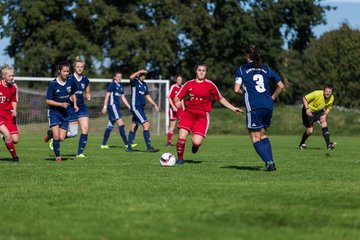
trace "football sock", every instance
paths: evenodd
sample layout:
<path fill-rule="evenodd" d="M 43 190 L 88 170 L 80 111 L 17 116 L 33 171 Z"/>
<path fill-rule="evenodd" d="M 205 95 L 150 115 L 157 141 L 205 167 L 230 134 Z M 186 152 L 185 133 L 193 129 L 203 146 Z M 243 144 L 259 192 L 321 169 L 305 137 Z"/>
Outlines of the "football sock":
<path fill-rule="evenodd" d="M 54 152 L 56 157 L 60 157 L 60 142 L 59 140 L 55 140 L 54 138 L 53 142 Z"/>
<path fill-rule="evenodd" d="M 121 125 L 120 127 L 119 125 L 119 132 L 122 139 L 125 145 L 128 145 L 128 143 L 125 131 L 125 125 Z"/>
<path fill-rule="evenodd" d="M 5 141 L 6 146 L 12 157 L 13 158 L 15 158 L 17 155 L 16 151 L 14 147 L 14 143 L 10 140 L 10 142 L 7 142 Z"/>
<path fill-rule="evenodd" d="M 300 144 L 301 146 L 301 144 L 305 144 L 305 142 L 310 135 L 305 131 L 303 134 Z"/>
<path fill-rule="evenodd" d="M 261 158 L 265 163 L 270 161 L 272 160 L 270 156 L 267 151 L 266 145 L 264 145 L 262 141 L 258 141 L 258 142 L 253 143 L 253 145 L 256 151 Z"/>
<path fill-rule="evenodd" d="M 179 138 L 176 145 L 177 152 L 178 156 L 178 160 L 182 160 L 184 159 L 183 157 L 185 149 L 185 144 L 186 140 L 185 139 L 181 139 Z"/>
<path fill-rule="evenodd" d="M 78 155 L 83 153 L 83 152 L 85 148 L 87 143 L 88 135 L 86 134 L 81 134 L 79 140 L 78 151 Z"/>
<path fill-rule="evenodd" d="M 129 131 L 128 138 L 128 149 L 131 149 L 131 146 L 134 141 L 135 137 L 135 132 Z"/>
<path fill-rule="evenodd" d="M 71 124 L 73 125 L 69 125 L 68 130 L 66 136 L 66 138 L 72 138 L 76 136 L 77 136 L 78 132 L 78 125 L 76 124 L 77 125 Z"/>
<path fill-rule="evenodd" d="M 150 134 L 149 130 L 144 130 L 143 132 L 143 136 L 148 149 L 151 148 L 150 135 Z"/>
<path fill-rule="evenodd" d="M 169 130 L 167 137 L 167 144 L 171 144 L 172 143 L 173 131 L 171 130 L 172 131 Z"/>
<path fill-rule="evenodd" d="M 109 138 L 110 134 L 112 130 L 112 129 L 113 128 L 108 126 L 105 130 L 103 140 L 102 145 L 106 145 Z"/>
<path fill-rule="evenodd" d="M 265 147 L 267 152 L 269 155 L 272 161 L 273 161 L 273 156 L 271 144 L 269 138 L 265 138 L 261 140 L 261 141 Z"/>
<path fill-rule="evenodd" d="M 325 127 L 323 128 L 322 129 L 322 133 L 324 138 L 326 142 L 326 147 L 328 147 L 330 143 L 330 134 L 328 128 L 329 127 Z"/>

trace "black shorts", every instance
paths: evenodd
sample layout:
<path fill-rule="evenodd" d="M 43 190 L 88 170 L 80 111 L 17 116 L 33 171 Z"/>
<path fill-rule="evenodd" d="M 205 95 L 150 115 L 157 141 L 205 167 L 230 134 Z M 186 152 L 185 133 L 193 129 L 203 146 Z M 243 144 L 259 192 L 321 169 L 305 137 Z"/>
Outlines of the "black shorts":
<path fill-rule="evenodd" d="M 312 115 L 314 116 L 309 116 L 306 114 L 306 110 L 303 106 L 302 111 L 302 115 L 303 125 L 307 128 L 312 127 L 314 122 L 319 121 L 321 116 L 324 114 L 324 111 L 312 112 Z"/>

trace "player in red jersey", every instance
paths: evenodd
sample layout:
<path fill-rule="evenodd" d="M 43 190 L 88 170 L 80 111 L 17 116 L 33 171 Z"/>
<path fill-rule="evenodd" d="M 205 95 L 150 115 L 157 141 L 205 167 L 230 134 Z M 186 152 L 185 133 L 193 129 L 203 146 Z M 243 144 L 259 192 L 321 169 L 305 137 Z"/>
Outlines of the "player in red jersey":
<path fill-rule="evenodd" d="M 181 75 L 177 75 L 175 79 L 176 82 L 170 88 L 168 98 L 170 107 L 169 110 L 169 115 L 170 123 L 168 131 L 167 140 L 167 146 L 171 147 L 172 145 L 172 139 L 174 130 L 176 126 L 176 123 L 179 119 L 184 109 L 184 108 L 183 100 L 180 108 L 178 108 L 175 105 L 174 99 L 176 95 L 180 90 L 182 86 L 182 83 L 183 79 Z"/>
<path fill-rule="evenodd" d="M 2 79 L 0 82 L 0 131 L 4 138 L 6 146 L 10 153 L 12 157 L 12 161 L 17 162 L 19 161 L 14 145 L 14 142 L 18 142 L 18 131 L 15 118 L 17 113 L 17 89 L 13 82 L 14 78 L 14 69 L 7 65 L 2 66 Z M 12 134 L 13 136 L 15 141 L 13 141 Z"/>
<path fill-rule="evenodd" d="M 181 106 L 181 101 L 185 96 L 189 96 L 185 104 L 186 106 L 178 124 L 179 132 L 178 140 L 176 145 L 178 157 L 178 164 L 184 164 L 183 158 L 185 147 L 185 142 L 191 130 L 192 132 L 192 152 L 196 154 L 205 137 L 210 123 L 209 113 L 212 109 L 212 99 L 219 101 L 224 106 L 238 114 L 244 111 L 232 105 L 223 97 L 214 83 L 206 78 L 207 66 L 203 63 L 202 63 L 195 66 L 194 71 L 195 69 L 196 78 L 186 82 L 177 94 L 175 98 L 175 104 L 179 109 Z"/>

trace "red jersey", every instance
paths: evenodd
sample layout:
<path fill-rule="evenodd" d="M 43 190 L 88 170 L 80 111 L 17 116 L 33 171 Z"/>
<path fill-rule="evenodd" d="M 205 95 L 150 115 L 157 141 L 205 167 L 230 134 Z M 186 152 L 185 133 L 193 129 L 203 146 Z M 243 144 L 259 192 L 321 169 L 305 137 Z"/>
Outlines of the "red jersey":
<path fill-rule="evenodd" d="M 181 100 L 186 96 L 190 97 L 186 101 L 186 109 L 195 109 L 202 110 L 207 112 L 211 112 L 212 108 L 212 99 L 219 101 L 222 97 L 222 96 L 215 84 L 211 81 L 206 79 L 202 82 L 198 82 L 197 83 L 195 79 L 187 81 L 176 95 Z"/>
<path fill-rule="evenodd" d="M 17 88 L 15 84 L 7 86 L 3 85 L 3 81 L 0 81 L 0 111 L 9 111 L 13 109 L 12 104 L 12 102 L 17 102 Z"/>
<path fill-rule="evenodd" d="M 168 98 L 171 98 L 169 99 L 174 100 L 175 97 L 178 92 L 180 91 L 181 87 L 181 86 L 176 85 L 178 84 L 173 84 L 170 88 Z"/>

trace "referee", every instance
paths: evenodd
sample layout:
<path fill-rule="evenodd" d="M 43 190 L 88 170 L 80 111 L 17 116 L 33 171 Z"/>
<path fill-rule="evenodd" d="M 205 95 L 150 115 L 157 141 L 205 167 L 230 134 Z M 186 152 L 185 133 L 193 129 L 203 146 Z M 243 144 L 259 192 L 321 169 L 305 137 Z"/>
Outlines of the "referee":
<path fill-rule="evenodd" d="M 301 141 L 299 145 L 299 149 L 303 150 L 307 147 L 305 143 L 307 139 L 313 132 L 313 125 L 315 121 L 320 125 L 322 129 L 322 133 L 325 140 L 327 149 L 330 150 L 334 149 L 336 145 L 336 142 L 332 143 L 330 141 L 330 134 L 328 129 L 326 120 L 327 116 L 330 112 L 334 102 L 334 97 L 332 94 L 334 88 L 330 85 L 325 85 L 323 90 L 316 90 L 308 94 L 303 97 L 303 102 L 302 115 L 303 125 L 307 128 L 303 134 Z"/>

